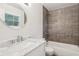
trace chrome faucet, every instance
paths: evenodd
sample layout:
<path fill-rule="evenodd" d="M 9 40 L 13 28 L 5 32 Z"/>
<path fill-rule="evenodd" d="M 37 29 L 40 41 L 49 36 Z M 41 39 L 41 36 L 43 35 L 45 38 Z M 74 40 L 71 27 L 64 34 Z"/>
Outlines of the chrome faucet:
<path fill-rule="evenodd" d="M 17 38 L 17 42 L 19 42 L 23 41 L 23 37 L 18 35 Z"/>

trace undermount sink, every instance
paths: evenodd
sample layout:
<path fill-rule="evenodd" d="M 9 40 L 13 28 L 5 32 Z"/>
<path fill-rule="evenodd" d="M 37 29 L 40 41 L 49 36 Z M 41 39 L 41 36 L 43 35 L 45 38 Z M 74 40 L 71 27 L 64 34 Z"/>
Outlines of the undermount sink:
<path fill-rule="evenodd" d="M 13 47 L 16 47 L 17 51 L 19 49 L 22 49 L 30 47 L 30 46 L 35 44 L 35 43 L 30 41 L 30 43 L 28 40 L 24 40 L 26 41 L 23 41 L 17 44 L 14 44 Z"/>

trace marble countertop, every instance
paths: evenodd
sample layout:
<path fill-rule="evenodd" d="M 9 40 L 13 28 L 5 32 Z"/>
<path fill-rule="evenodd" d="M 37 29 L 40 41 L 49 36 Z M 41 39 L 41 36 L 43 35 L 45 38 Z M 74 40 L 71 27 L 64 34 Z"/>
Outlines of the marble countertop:
<path fill-rule="evenodd" d="M 43 38 L 39 39 L 35 39 L 29 38 L 21 42 L 14 44 L 10 47 L 0 48 L 0 56 L 22 56 L 29 53 L 31 51 L 37 47 L 38 47 L 42 44 L 46 42 L 45 41 Z"/>

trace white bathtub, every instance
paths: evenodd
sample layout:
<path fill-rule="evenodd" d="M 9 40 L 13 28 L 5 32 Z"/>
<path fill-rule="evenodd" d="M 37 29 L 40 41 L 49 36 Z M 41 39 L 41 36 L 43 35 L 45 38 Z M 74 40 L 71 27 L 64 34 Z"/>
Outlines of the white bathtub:
<path fill-rule="evenodd" d="M 48 46 L 53 47 L 51 48 L 55 49 L 55 54 L 59 56 L 79 56 L 79 46 L 75 45 L 68 44 L 56 42 L 50 41 L 48 41 Z"/>

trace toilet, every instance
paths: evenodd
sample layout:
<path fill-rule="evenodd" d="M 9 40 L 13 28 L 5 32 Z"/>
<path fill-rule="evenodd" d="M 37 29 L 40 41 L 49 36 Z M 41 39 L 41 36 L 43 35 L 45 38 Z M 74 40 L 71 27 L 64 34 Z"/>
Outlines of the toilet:
<path fill-rule="evenodd" d="M 47 42 L 47 47 L 46 45 L 45 50 L 46 56 L 53 56 L 54 54 L 54 49 L 51 47 L 50 46 L 48 43 L 50 42 Z"/>

